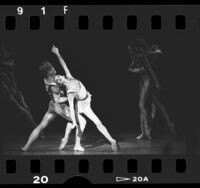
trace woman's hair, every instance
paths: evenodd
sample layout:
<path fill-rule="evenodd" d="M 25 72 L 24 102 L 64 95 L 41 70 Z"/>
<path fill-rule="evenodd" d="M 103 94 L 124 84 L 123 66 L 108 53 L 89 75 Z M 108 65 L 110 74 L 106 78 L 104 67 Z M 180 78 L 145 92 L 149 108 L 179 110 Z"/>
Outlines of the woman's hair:
<path fill-rule="evenodd" d="M 53 67 L 51 63 L 47 61 L 45 62 L 43 62 L 39 67 L 39 69 L 43 76 L 47 76 L 52 69 Z"/>

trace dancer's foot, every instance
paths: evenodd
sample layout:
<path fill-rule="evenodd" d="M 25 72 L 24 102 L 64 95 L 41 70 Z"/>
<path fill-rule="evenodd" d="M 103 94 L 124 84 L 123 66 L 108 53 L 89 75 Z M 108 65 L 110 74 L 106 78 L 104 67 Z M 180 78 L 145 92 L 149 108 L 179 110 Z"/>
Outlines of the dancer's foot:
<path fill-rule="evenodd" d="M 174 128 L 174 125 L 175 124 L 171 123 L 169 124 L 169 128 L 172 134 L 176 136 L 177 134 Z"/>
<path fill-rule="evenodd" d="M 25 146 L 20 149 L 25 152 L 26 150 L 27 152 L 28 148 L 29 147 Z"/>
<path fill-rule="evenodd" d="M 152 138 L 150 134 L 147 134 L 146 137 L 148 140 L 152 140 Z"/>
<path fill-rule="evenodd" d="M 145 129 L 145 137 L 149 140 L 151 140 L 152 139 L 151 134 L 151 128 L 149 128 L 148 125 Z"/>
<path fill-rule="evenodd" d="M 80 145 L 75 145 L 74 147 L 74 151 L 79 151 L 84 152 L 86 150 Z"/>
<path fill-rule="evenodd" d="M 115 152 L 119 151 L 120 149 L 119 145 L 116 140 L 112 140 L 114 141 L 111 143 L 112 150 Z"/>
<path fill-rule="evenodd" d="M 140 135 L 136 137 L 138 140 L 143 139 L 145 138 L 145 134 L 143 133 L 140 134 Z"/>
<path fill-rule="evenodd" d="M 63 138 L 61 141 L 61 144 L 59 146 L 59 150 L 63 150 L 65 147 L 67 143 Z"/>
<path fill-rule="evenodd" d="M 142 133 L 137 137 L 138 140 L 145 139 L 151 140 L 152 138 L 150 134 L 146 134 Z"/>

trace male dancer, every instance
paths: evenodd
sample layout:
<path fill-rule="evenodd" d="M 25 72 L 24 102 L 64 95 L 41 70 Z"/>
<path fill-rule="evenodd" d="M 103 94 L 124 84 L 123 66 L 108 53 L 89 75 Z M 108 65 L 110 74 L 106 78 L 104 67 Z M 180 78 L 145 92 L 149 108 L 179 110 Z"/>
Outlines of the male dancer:
<path fill-rule="evenodd" d="M 44 62 L 40 67 L 40 71 L 44 76 L 44 80 L 47 92 L 48 92 L 51 98 L 51 100 L 49 104 L 49 107 L 41 122 L 32 132 L 30 136 L 28 141 L 22 149 L 23 151 L 27 151 L 32 143 L 37 139 L 42 130 L 46 128 L 53 119 L 58 115 L 59 115 L 70 122 L 67 123 L 65 134 L 68 135 L 75 126 L 71 123 L 72 119 L 71 119 L 69 107 L 66 103 L 68 99 L 67 98 L 65 94 L 65 89 L 60 85 L 56 84 L 54 80 L 58 75 L 56 77 L 56 71 L 52 65 L 48 62 Z M 76 138 L 76 142 L 74 148 L 75 151 L 84 151 L 84 149 L 81 145 L 79 135 L 77 135 Z M 78 117 L 79 121 L 79 126 L 77 126 L 77 129 L 84 128 L 86 123 L 86 121 L 79 113 Z M 66 143 L 68 138 L 64 137 L 61 142 L 59 149 L 63 149 L 63 139 Z"/>
<path fill-rule="evenodd" d="M 152 54 L 158 54 L 162 53 L 160 49 L 159 49 L 157 45 L 153 45 L 153 46 L 146 48 L 145 50 L 141 47 L 138 48 L 139 52 L 138 54 L 133 55 L 132 48 L 129 46 L 128 48 L 133 60 L 128 70 L 131 72 L 137 73 L 140 72 L 141 74 L 140 88 L 141 88 L 139 107 L 140 107 L 141 130 L 142 133 L 136 138 L 139 139 L 146 138 L 151 139 L 151 129 L 149 125 L 150 116 L 148 112 L 149 106 L 151 109 L 151 118 L 154 119 L 156 110 L 156 108 L 159 108 L 167 122 L 168 127 L 173 134 L 175 134 L 174 128 L 174 124 L 170 121 L 169 116 L 166 110 L 157 97 L 156 93 L 157 93 L 160 88 L 160 85 L 154 72 L 149 61 L 148 57 Z"/>
<path fill-rule="evenodd" d="M 76 101 L 75 103 L 78 115 L 79 114 L 83 114 L 85 115 L 94 122 L 97 128 L 107 139 L 111 144 L 112 150 L 114 151 L 118 151 L 119 147 L 115 139 L 113 139 L 105 127 L 100 120 L 96 115 L 91 108 L 91 95 L 86 89 L 84 85 L 78 80 L 74 78 L 73 77 L 70 72 L 65 62 L 61 56 L 58 49 L 54 46 L 53 45 L 52 52 L 56 54 L 66 74 L 66 78 L 63 76 L 58 77 L 55 79 L 58 84 L 62 84 L 66 86 L 67 97 L 69 101 L 70 111 L 71 116 L 73 124 L 73 126 L 77 126 L 74 109 L 74 101 Z M 69 132 L 65 135 L 66 140 L 63 143 L 63 149 L 67 143 Z M 80 131 L 76 131 L 80 138 L 82 137 L 83 132 L 84 128 L 79 132 Z M 79 115 L 78 117 L 78 121 L 79 119 Z"/>

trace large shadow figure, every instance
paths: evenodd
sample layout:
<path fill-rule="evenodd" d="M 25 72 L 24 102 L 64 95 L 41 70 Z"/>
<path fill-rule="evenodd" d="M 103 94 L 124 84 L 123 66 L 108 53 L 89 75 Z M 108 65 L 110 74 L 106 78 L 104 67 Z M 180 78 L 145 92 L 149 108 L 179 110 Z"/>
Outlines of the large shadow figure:
<path fill-rule="evenodd" d="M 151 64 L 157 59 L 158 55 L 162 53 L 162 52 L 158 47 L 157 45 L 153 45 L 151 46 L 147 45 L 143 38 L 137 38 L 136 42 L 134 46 L 135 47 L 128 46 L 128 49 L 132 58 L 132 62 L 128 69 L 131 72 L 135 73 L 139 73 L 141 74 L 140 85 L 140 98 L 139 105 L 140 109 L 141 129 L 141 134 L 136 138 L 139 139 L 146 138 L 151 139 L 151 128 L 150 124 L 152 124 L 152 120 L 155 118 L 156 110 L 156 108 L 160 110 L 167 123 L 168 127 L 173 134 L 175 134 L 174 125 L 171 121 L 167 112 L 165 108 L 158 99 L 157 94 L 158 93 L 160 89 L 160 85 L 156 76 L 152 68 Z M 151 63 L 150 61 L 151 58 Z"/>
<path fill-rule="evenodd" d="M 13 112 L 12 108 L 16 109 L 16 113 L 19 113 L 23 115 L 23 117 L 27 119 L 30 125 L 31 126 L 35 128 L 36 124 L 28 106 L 23 95 L 18 86 L 16 81 L 15 74 L 15 66 L 16 66 L 14 54 L 6 50 L 5 46 L 1 44 L 0 53 L 0 87 L 1 111 L 7 110 L 11 113 Z M 12 114 L 7 114 L 9 115 L 4 118 L 12 118 Z"/>

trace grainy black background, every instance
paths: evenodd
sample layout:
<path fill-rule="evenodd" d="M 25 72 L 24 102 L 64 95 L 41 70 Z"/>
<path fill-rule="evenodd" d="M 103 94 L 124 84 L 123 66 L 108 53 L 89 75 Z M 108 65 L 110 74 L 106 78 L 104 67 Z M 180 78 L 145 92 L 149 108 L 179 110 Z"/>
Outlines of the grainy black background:
<path fill-rule="evenodd" d="M 177 128 L 181 131 L 184 127 L 188 127 L 185 114 L 189 115 L 191 108 L 186 106 L 194 100 L 195 92 L 192 92 L 190 88 L 196 89 L 196 85 L 192 79 L 193 75 L 194 65 L 198 62 L 199 56 L 198 52 L 199 46 L 198 27 L 197 18 L 190 15 L 187 9 L 186 30 L 175 30 L 175 15 L 184 13 L 184 8 L 161 6 L 156 7 L 126 6 L 92 6 L 83 6 L 81 7 L 71 6 L 68 13 L 65 17 L 65 30 L 57 31 L 53 29 L 54 20 L 53 15 L 62 15 L 62 6 L 54 7 L 53 6 L 47 7 L 45 16 L 40 15 L 40 6 L 31 8 L 24 6 L 24 16 L 16 16 L 16 30 L 12 31 L 5 31 L 2 27 L 1 32 L 1 39 L 8 49 L 16 54 L 16 77 L 18 85 L 23 93 L 37 123 L 39 123 L 43 115 L 47 109 L 49 98 L 44 89 L 43 79 L 38 70 L 40 63 L 47 60 L 52 62 L 59 74 L 64 74 L 55 55 L 51 53 L 51 48 L 54 43 L 59 49 L 61 54 L 66 61 L 72 74 L 78 79 L 82 81 L 87 88 L 93 95 L 92 107 L 102 120 L 107 127 L 112 131 L 122 132 L 139 131 L 139 110 L 138 106 L 139 96 L 139 75 L 129 73 L 127 69 L 131 61 L 127 48 L 128 44 L 133 44 L 134 38 L 141 36 L 150 44 L 156 44 L 162 49 L 163 53 L 154 64 L 153 67 L 163 89 L 160 96 Z M 9 112 L 5 113 L 4 118 L 12 122 L 5 122 L 0 126 L 9 127 L 10 131 L 17 129 L 24 131 L 29 127 L 17 122 L 20 118 L 18 114 L 14 117 L 10 117 Z M 28 19 L 31 14 L 41 16 L 41 28 L 38 32 L 29 30 L 29 23 Z M 152 31 L 150 25 L 150 17 L 155 14 L 160 14 L 162 17 L 162 30 Z M 126 16 L 130 14 L 138 15 L 138 26 L 137 30 L 127 30 L 126 25 Z M 102 17 L 105 15 L 113 15 L 114 23 L 113 30 L 103 30 L 102 25 Z M 85 15 L 89 16 L 89 29 L 85 31 L 78 30 L 78 15 Z M 64 123 L 57 123 L 49 129 L 61 130 L 65 123 L 60 119 Z M 160 118 L 156 129 L 165 128 L 165 122 Z M 16 7 L 7 8 L 7 13 L 15 14 Z M 172 13 L 168 15 L 169 7 Z"/>

